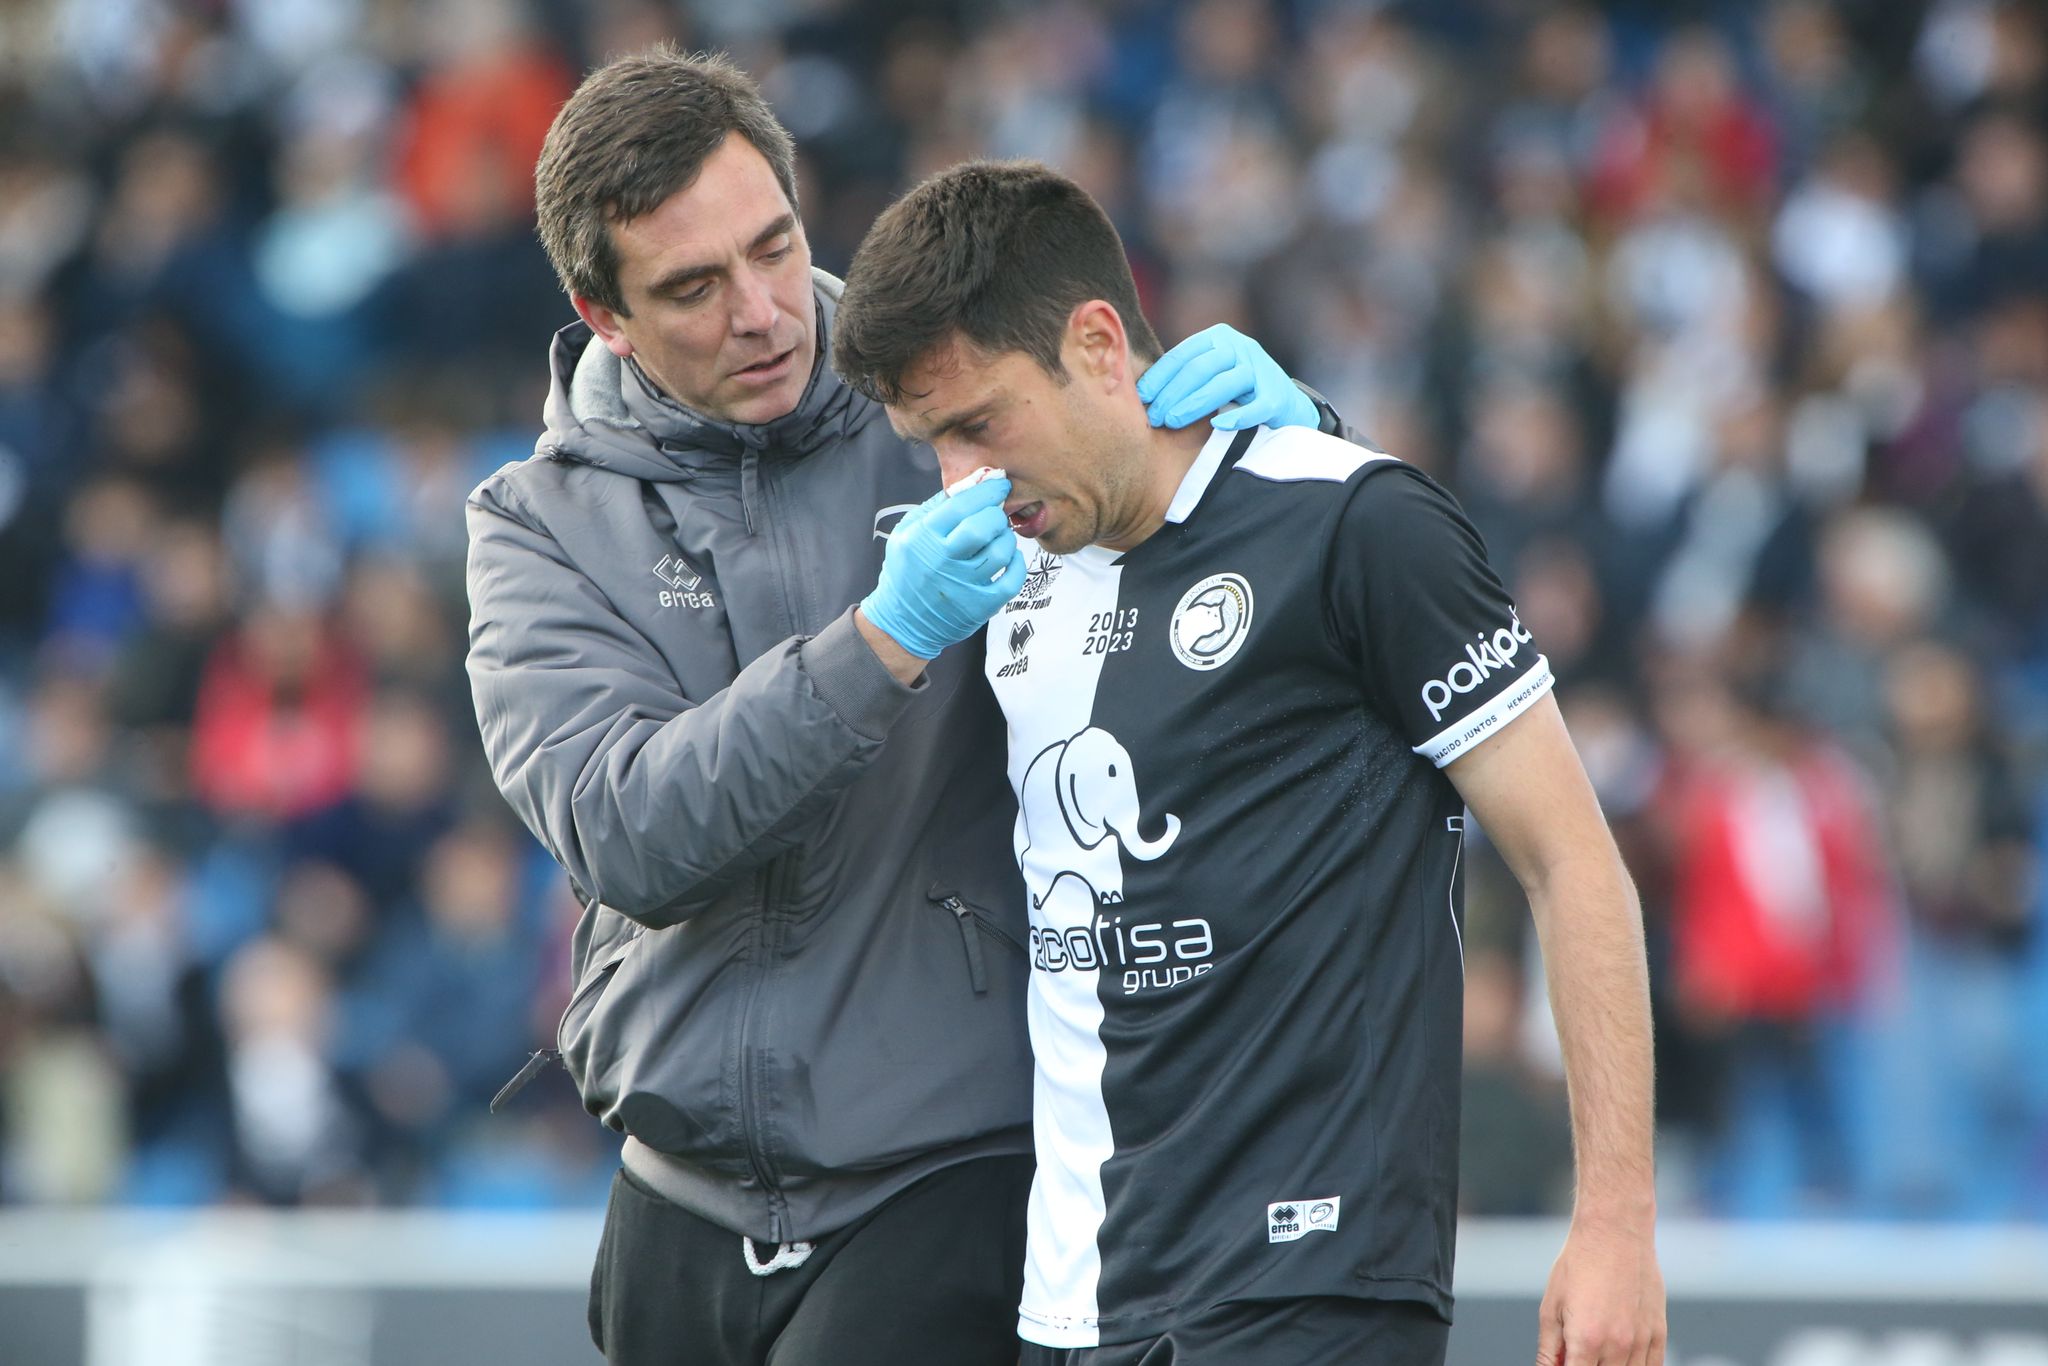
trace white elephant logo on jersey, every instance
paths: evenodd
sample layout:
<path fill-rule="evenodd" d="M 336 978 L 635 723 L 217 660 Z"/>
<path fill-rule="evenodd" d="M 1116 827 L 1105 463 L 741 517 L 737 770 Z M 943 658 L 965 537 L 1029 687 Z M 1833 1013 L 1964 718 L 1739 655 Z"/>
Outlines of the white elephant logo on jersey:
<path fill-rule="evenodd" d="M 1048 745 L 1031 762 L 1024 775 L 1017 857 L 1028 878 L 1049 866 L 1055 870 L 1042 888 L 1033 885 L 1032 906 L 1042 909 L 1065 879 L 1072 878 L 1090 891 L 1093 903 L 1117 903 L 1123 901 L 1123 874 L 1120 851 L 1147 863 L 1160 857 L 1173 845 L 1182 824 L 1176 815 L 1166 815 L 1163 835 L 1149 840 L 1139 832 L 1140 804 L 1130 754 L 1108 731 L 1090 726 L 1067 740 Z"/>

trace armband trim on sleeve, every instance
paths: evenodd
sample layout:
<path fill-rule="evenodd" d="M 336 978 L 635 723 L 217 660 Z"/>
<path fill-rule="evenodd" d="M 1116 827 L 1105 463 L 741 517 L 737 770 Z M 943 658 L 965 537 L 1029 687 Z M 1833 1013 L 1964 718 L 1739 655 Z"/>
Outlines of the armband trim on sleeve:
<path fill-rule="evenodd" d="M 1554 679 L 1545 657 L 1539 655 L 1533 668 L 1480 709 L 1463 717 L 1413 750 L 1441 768 L 1497 732 L 1508 722 L 1525 710 L 1553 687 Z"/>

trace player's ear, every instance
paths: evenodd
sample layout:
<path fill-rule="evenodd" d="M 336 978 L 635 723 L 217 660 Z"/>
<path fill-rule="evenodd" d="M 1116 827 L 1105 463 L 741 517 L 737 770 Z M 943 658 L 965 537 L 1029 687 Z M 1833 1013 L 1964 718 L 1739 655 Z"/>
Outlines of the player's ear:
<path fill-rule="evenodd" d="M 1128 338 L 1121 318 L 1113 305 L 1100 298 L 1081 303 L 1070 313 L 1063 349 L 1063 359 L 1070 374 L 1106 390 L 1118 390 L 1135 381 L 1135 371 L 1129 351 Z"/>

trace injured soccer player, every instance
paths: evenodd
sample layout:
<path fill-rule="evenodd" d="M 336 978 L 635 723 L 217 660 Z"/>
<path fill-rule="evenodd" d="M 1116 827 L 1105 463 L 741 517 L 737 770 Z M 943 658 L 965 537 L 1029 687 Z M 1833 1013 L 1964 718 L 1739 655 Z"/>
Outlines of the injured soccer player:
<path fill-rule="evenodd" d="M 1462 848 L 1469 809 L 1529 895 L 1570 1084 L 1578 1172 L 1574 1217 L 1539 1310 L 1536 1360 L 1592 1366 L 1661 1362 L 1665 1295 L 1653 1244 L 1650 1007 L 1637 897 L 1553 700 L 1551 670 L 1452 496 L 1403 460 L 1306 428 L 1232 424 L 1230 412 L 1180 431 L 1156 427 L 1138 378 L 1162 350 L 1140 309 L 1120 242 L 1099 207 L 1072 182 L 1035 163 L 973 163 L 932 177 L 882 215 L 854 259 L 834 341 L 835 368 L 886 408 L 898 433 L 933 445 L 948 481 L 1004 471 L 1009 527 L 1036 545 L 1031 584 L 989 621 L 984 668 L 1007 721 L 1009 777 L 1020 807 L 1015 845 L 1028 899 L 1036 1157 L 1019 1328 L 1027 1366 L 1127 1366 L 1160 1352 L 1178 1363 L 1441 1365 L 1451 1308 L 1462 1010 Z M 1229 368 L 1225 348 L 1187 364 Z"/>

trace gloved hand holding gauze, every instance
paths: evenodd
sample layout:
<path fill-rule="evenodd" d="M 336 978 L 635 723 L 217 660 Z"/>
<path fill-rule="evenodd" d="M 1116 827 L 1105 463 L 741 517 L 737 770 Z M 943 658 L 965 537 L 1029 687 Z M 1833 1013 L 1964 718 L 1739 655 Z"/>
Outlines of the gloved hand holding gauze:
<path fill-rule="evenodd" d="M 867 620 L 911 654 L 927 660 L 975 633 L 1020 590 L 1026 575 L 1025 555 L 1001 505 L 1012 489 L 1007 477 L 987 477 L 951 496 L 943 490 L 903 517 L 890 534 L 877 586 L 859 605 Z"/>

